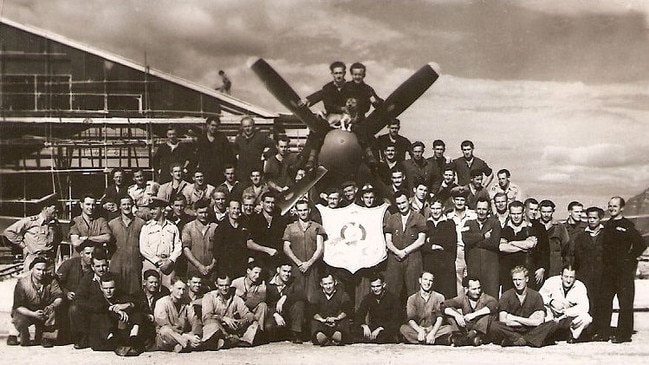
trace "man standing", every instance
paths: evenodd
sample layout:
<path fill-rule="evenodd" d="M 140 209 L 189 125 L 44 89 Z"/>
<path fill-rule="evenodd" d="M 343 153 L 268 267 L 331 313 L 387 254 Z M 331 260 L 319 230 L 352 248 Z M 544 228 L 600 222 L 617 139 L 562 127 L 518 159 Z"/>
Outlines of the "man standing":
<path fill-rule="evenodd" d="M 407 296 L 417 291 L 417 278 L 422 269 L 422 258 L 420 248 L 425 243 L 426 235 L 426 221 L 420 214 L 412 211 L 407 197 L 404 192 L 398 192 L 394 194 L 398 212 L 389 216 L 384 225 L 384 231 L 388 254 L 385 276 L 387 287 L 395 296 L 402 298 L 402 291 Z"/>
<path fill-rule="evenodd" d="M 417 141 L 412 144 L 411 151 L 411 159 L 403 161 L 403 164 L 408 182 L 409 189 L 407 190 L 411 191 L 415 188 L 414 183 L 417 181 L 421 181 L 428 187 L 432 186 L 433 176 L 433 169 L 431 164 L 423 157 L 425 149 L 425 145 L 421 141 Z"/>
<path fill-rule="evenodd" d="M 465 244 L 465 253 L 467 265 L 467 275 L 480 279 L 485 293 L 495 298 L 498 297 L 500 284 L 499 275 L 499 248 L 501 232 L 501 226 L 496 218 L 489 216 L 490 208 L 489 200 L 482 198 L 476 202 L 476 211 L 477 219 L 466 221 L 466 230 L 462 232 L 463 240 Z"/>
<path fill-rule="evenodd" d="M 314 345 L 326 346 L 327 345 L 342 345 L 347 342 L 350 334 L 349 319 L 353 312 L 353 304 L 347 294 L 342 290 L 338 290 L 337 286 L 337 282 L 331 274 L 327 273 L 321 275 L 320 284 L 322 290 L 318 292 L 310 303 L 313 313 L 313 317 L 311 323 L 312 341 Z"/>
<path fill-rule="evenodd" d="M 436 193 L 439 189 L 443 179 L 444 169 L 445 171 L 446 166 L 452 162 L 451 159 L 445 156 L 444 155 L 446 149 L 444 141 L 438 139 L 433 141 L 433 156 L 428 158 L 428 162 L 432 165 L 433 174 L 432 179 L 432 183 L 430 187 L 430 191 Z"/>
<path fill-rule="evenodd" d="M 60 237 L 57 237 L 58 232 L 58 222 L 56 221 L 57 207 L 56 196 L 55 194 L 42 203 L 41 212 L 37 215 L 26 217 L 17 221 L 5 229 L 3 234 L 10 243 L 19 247 L 22 251 L 24 257 L 23 272 L 29 271 L 30 262 L 39 256 L 44 256 L 51 260 L 50 263 L 53 268 L 53 261 L 55 257 Z"/>
<path fill-rule="evenodd" d="M 431 191 L 436 199 L 442 200 L 444 208 L 453 208 L 453 203 L 451 200 L 452 196 L 451 192 L 456 190 L 454 189 L 459 186 L 455 182 L 455 171 L 453 165 L 449 164 L 444 168 L 443 173 L 443 179 L 437 191 Z"/>
<path fill-rule="evenodd" d="M 405 137 L 399 135 L 400 125 L 400 120 L 396 118 L 389 122 L 388 127 L 388 133 L 381 135 L 377 138 L 377 145 L 380 151 L 384 151 L 388 144 L 394 144 L 396 151 L 396 160 L 400 162 L 405 160 L 406 153 L 410 153 L 411 149 L 411 142 Z"/>
<path fill-rule="evenodd" d="M 228 204 L 227 213 L 227 219 L 220 223 L 214 232 L 214 257 L 216 260 L 216 273 L 230 277 L 240 277 L 245 275 L 249 256 L 249 251 L 247 247 L 247 242 L 249 238 L 249 231 L 240 223 L 241 209 L 241 203 L 232 199 Z"/>
<path fill-rule="evenodd" d="M 250 195 L 254 196 L 256 204 L 261 208 L 261 199 L 264 194 L 270 191 L 270 186 L 265 182 L 262 174 L 262 170 L 253 168 L 250 173 L 250 183 L 243 191 L 242 195 Z"/>
<path fill-rule="evenodd" d="M 124 183 L 125 177 L 123 168 L 116 168 L 112 170 L 111 175 L 113 182 L 105 190 L 100 200 L 100 204 L 103 208 L 105 217 L 109 220 L 119 215 L 117 203 L 120 196 L 127 194 L 127 187 Z"/>
<path fill-rule="evenodd" d="M 292 276 L 294 277 L 294 286 L 306 296 L 308 301 L 312 301 L 315 295 L 318 291 L 319 274 L 324 248 L 324 237 L 326 234 L 322 225 L 311 220 L 310 215 L 311 211 L 307 200 L 301 200 L 296 203 L 296 209 L 299 220 L 287 225 L 283 237 L 283 251 L 293 264 Z"/>
<path fill-rule="evenodd" d="M 151 180 L 147 181 L 145 178 L 143 169 L 138 168 L 133 171 L 133 178 L 134 184 L 128 187 L 128 195 L 132 198 L 137 210 L 136 215 L 144 220 L 148 220 L 149 209 L 148 206 L 152 198 L 156 196 L 160 186 L 157 182 Z"/>
<path fill-rule="evenodd" d="M 43 257 L 35 257 L 28 266 L 29 274 L 18 280 L 14 290 L 14 300 L 11 315 L 13 324 L 20 334 L 20 346 L 27 346 L 31 345 L 29 327 L 35 325 L 35 342 L 40 344 L 44 347 L 53 347 L 57 329 L 55 319 L 57 308 L 63 303 L 63 294 L 56 279 L 47 274 L 47 259 Z M 16 336 L 9 335 L 7 339 L 7 345 L 18 345 Z"/>
<path fill-rule="evenodd" d="M 227 194 L 225 190 L 220 187 L 213 191 L 210 197 L 210 220 L 218 225 L 222 222 L 227 219 Z M 233 200 L 238 200 L 237 198 Z"/>
<path fill-rule="evenodd" d="M 483 173 L 472 169 L 470 173 L 471 178 L 470 183 L 465 187 L 468 192 L 466 204 L 469 209 L 475 210 L 476 202 L 481 199 L 489 200 L 489 195 L 487 191 L 482 184 L 483 180 Z"/>
<path fill-rule="evenodd" d="M 501 236 L 499 245 L 500 257 L 500 282 L 503 292 L 512 288 L 511 274 L 511 270 L 518 266 L 523 266 L 527 263 L 532 264 L 531 253 L 539 241 L 538 234 L 531 224 L 523 219 L 524 213 L 524 203 L 517 201 L 513 201 L 509 206 L 509 220 L 501 232 Z"/>
<path fill-rule="evenodd" d="M 582 221 L 583 206 L 579 201 L 573 201 L 568 204 L 568 209 L 569 215 L 566 221 L 565 225 L 569 235 L 571 241 L 574 241 L 576 235 L 585 229 L 587 225 L 586 223 Z"/>
<path fill-rule="evenodd" d="M 539 220 L 540 214 L 538 201 L 532 197 L 525 200 L 525 213 L 524 217 L 525 221 L 532 229 L 538 240 L 537 244 L 533 248 L 527 252 L 528 256 L 525 266 L 534 273 L 534 280 L 528 285 L 532 288 L 538 291 L 546 277 L 550 267 L 550 258 L 548 232 Z"/>
<path fill-rule="evenodd" d="M 441 306 L 443 313 L 450 316 L 450 320 L 456 334 L 452 339 L 455 346 L 461 346 L 470 345 L 477 346 L 481 345 L 488 332 L 490 324 L 497 311 L 497 300 L 493 296 L 483 293 L 480 280 L 476 277 L 470 274 L 463 279 L 464 295 L 460 295 L 444 301 Z"/>
<path fill-rule="evenodd" d="M 451 298 L 457 294 L 456 281 L 456 267 L 455 267 L 457 251 L 457 232 L 454 222 L 446 217 L 443 213 L 443 206 L 440 200 L 434 199 L 431 205 L 431 216 L 426 220 L 427 228 L 427 242 L 422 248 L 423 270 L 432 273 L 436 278 L 436 282 L 435 289 L 446 297 Z"/>
<path fill-rule="evenodd" d="M 482 186 L 489 186 L 493 178 L 492 169 L 481 159 L 473 155 L 474 147 L 473 141 L 466 140 L 461 143 L 461 148 L 463 156 L 454 160 L 453 161 L 454 167 L 457 174 L 458 183 L 461 187 L 467 185 L 470 181 L 470 172 L 473 170 L 482 172 L 486 178 L 486 180 Z"/>
<path fill-rule="evenodd" d="M 267 160 L 264 169 L 264 176 L 266 177 L 268 184 L 274 191 L 278 193 L 289 189 L 292 185 L 297 166 L 297 154 L 289 152 L 290 142 L 286 136 L 282 136 L 277 139 L 276 146 L 278 152 Z"/>
<path fill-rule="evenodd" d="M 196 142 L 196 155 L 198 164 L 197 168 L 204 172 L 205 183 L 217 186 L 222 183 L 224 178 L 222 173 L 227 165 L 236 163 L 235 157 L 232 150 L 232 145 L 228 140 L 226 135 L 218 130 L 221 123 L 219 117 L 208 117 L 206 120 L 206 133 L 199 136 Z"/>
<path fill-rule="evenodd" d="M 165 183 L 162 183 L 158 191 L 157 196 L 158 198 L 166 201 L 171 202 L 178 196 L 183 196 L 183 190 L 191 185 L 187 181 L 183 180 L 183 169 L 181 163 L 175 163 L 170 166 L 170 177 L 172 178 Z"/>
<path fill-rule="evenodd" d="M 419 291 L 409 296 L 407 300 L 406 311 L 408 323 L 401 325 L 400 330 L 401 335 L 405 338 L 406 343 L 431 345 L 436 344 L 451 345 L 450 338 L 452 329 L 450 325 L 446 324 L 442 324 L 443 320 L 441 305 L 445 298 L 443 295 L 433 290 L 434 275 L 424 270 L 419 277 Z"/>
<path fill-rule="evenodd" d="M 244 187 L 242 183 L 238 180 L 236 168 L 232 165 L 226 165 L 223 173 L 224 177 L 224 181 L 216 188 L 223 190 L 232 199 L 237 200 L 241 199 Z"/>
<path fill-rule="evenodd" d="M 574 343 L 579 340 L 582 333 L 587 326 L 592 322 L 592 318 L 589 314 L 589 301 L 586 288 L 583 283 L 576 279 L 576 272 L 572 265 L 565 265 L 562 270 L 560 275 L 553 276 L 547 279 L 539 291 L 546 307 L 546 316 L 558 323 L 557 330 L 570 330 L 567 340 L 568 343 Z"/>
<path fill-rule="evenodd" d="M 385 185 L 389 185 L 392 183 L 391 179 L 392 171 L 397 170 L 397 169 L 403 171 L 403 161 L 396 160 L 396 147 L 394 143 L 388 142 L 384 147 L 382 151 L 383 158 L 379 164 L 377 174 L 381 180 Z"/>
<path fill-rule="evenodd" d="M 525 195 L 520 187 L 510 181 L 511 174 L 509 170 L 505 169 L 502 169 L 497 172 L 498 183 L 493 185 L 489 190 L 489 194 L 492 200 L 497 193 L 503 193 L 507 198 L 507 204 L 517 200 L 524 201 Z"/>
<path fill-rule="evenodd" d="M 370 286 L 370 293 L 364 296 L 355 315 L 355 323 L 357 331 L 357 337 L 361 342 L 382 344 L 387 343 L 396 343 L 399 326 L 399 320 L 402 314 L 402 307 L 398 298 L 392 293 L 387 291 L 385 281 L 382 274 L 376 273 L 369 278 Z"/>
<path fill-rule="evenodd" d="M 218 224 L 209 221 L 209 203 L 204 200 L 200 200 L 195 204 L 196 212 L 196 219 L 184 226 L 182 233 L 182 238 L 183 252 L 188 263 L 187 268 L 186 277 L 198 276 L 204 278 L 205 282 L 210 283 L 215 282 L 216 259 L 214 257 L 214 234 Z"/>
<path fill-rule="evenodd" d="M 177 131 L 175 126 L 169 125 L 166 131 L 167 142 L 164 144 L 159 146 L 152 158 L 151 165 L 158 176 L 158 183 L 163 184 L 171 180 L 171 172 L 170 167 L 174 164 L 179 164 L 182 173 L 187 173 L 194 158 L 193 152 L 189 145 L 180 142 L 177 136 Z"/>
<path fill-rule="evenodd" d="M 247 246 L 257 261 L 258 261 L 265 267 L 269 268 L 276 267 L 278 258 L 282 251 L 283 245 L 282 237 L 287 226 L 287 222 L 275 205 L 275 195 L 270 192 L 265 192 L 261 198 L 262 204 L 262 209 L 261 213 L 254 215 L 250 220 L 247 227 L 250 233 L 250 236 L 247 242 Z"/>
<path fill-rule="evenodd" d="M 495 216 L 498 220 L 503 229 L 509 218 L 508 200 L 506 194 L 502 193 L 497 193 L 493 198 L 494 206 L 494 210 Z"/>
<path fill-rule="evenodd" d="M 299 289 L 292 277 L 292 273 L 293 269 L 291 263 L 287 261 L 283 261 L 277 266 L 275 276 L 267 283 L 266 301 L 268 308 L 268 315 L 264 327 L 271 341 L 277 341 L 289 338 L 294 343 L 301 344 L 305 315 L 305 299 L 304 292 Z"/>
<path fill-rule="evenodd" d="M 498 304 L 498 320 L 491 323 L 490 332 L 493 342 L 500 343 L 503 347 L 510 346 L 524 346 L 541 347 L 546 344 L 549 337 L 555 330 L 557 324 L 553 321 L 545 322 L 545 309 L 543 299 L 539 293 L 527 286 L 529 280 L 528 271 L 524 266 L 517 266 L 511 270 L 512 288 L 504 292 Z"/>
<path fill-rule="evenodd" d="M 451 191 L 451 195 L 453 200 L 454 209 L 447 214 L 447 218 L 455 223 L 457 242 L 457 252 L 455 265 L 456 271 L 456 284 L 457 292 L 462 291 L 462 280 L 465 275 L 466 277 L 466 268 L 465 245 L 462 234 L 466 229 L 466 223 L 470 220 L 475 220 L 477 217 L 475 211 L 467 208 L 466 203 L 468 192 L 468 190 L 460 186 Z"/>
<path fill-rule="evenodd" d="M 564 224 L 553 219 L 553 214 L 555 211 L 555 204 L 550 200 L 543 200 L 539 203 L 540 215 L 540 221 L 544 226 L 547 232 L 549 247 L 549 264 L 547 276 L 549 277 L 559 275 L 564 265 L 568 264 L 570 259 L 571 243 L 570 238 Z"/>
<path fill-rule="evenodd" d="M 105 218 L 97 216 L 96 211 L 96 199 L 91 194 L 85 194 L 80 201 L 80 206 L 82 212 L 80 216 L 74 217 L 70 223 L 70 238 L 73 248 L 76 249 L 81 245 L 81 243 L 88 239 L 99 244 L 111 254 L 113 249 L 109 249 L 108 245 L 111 239 L 111 232 L 108 226 L 108 223 Z"/>
<path fill-rule="evenodd" d="M 209 201 L 210 197 L 216 187 L 206 182 L 205 177 L 205 173 L 201 170 L 196 170 L 193 176 L 194 184 L 188 184 L 183 189 L 182 194 L 185 198 L 187 204 L 186 211 L 189 215 L 195 216 L 196 210 L 195 204 L 199 201 L 204 200 Z"/>
<path fill-rule="evenodd" d="M 252 170 L 263 171 L 262 155 L 267 147 L 268 154 L 272 155 L 276 153 L 275 143 L 265 132 L 259 131 L 255 128 L 255 122 L 253 118 L 249 116 L 245 116 L 240 120 L 241 128 L 241 133 L 236 138 L 234 144 L 234 149 L 235 153 L 238 157 L 238 161 L 237 170 L 241 176 L 250 176 Z"/>
<path fill-rule="evenodd" d="M 412 191 L 412 196 L 410 199 L 410 205 L 412 210 L 419 213 L 427 220 L 430 216 L 430 206 L 428 202 L 428 188 L 422 180 L 417 180 L 412 184 L 414 187 Z"/>
<path fill-rule="evenodd" d="M 582 231 L 577 233 L 574 240 L 574 248 L 572 254 L 572 259 L 577 270 L 577 279 L 585 284 L 588 293 L 590 312 L 597 324 L 598 316 L 597 312 L 599 300 L 601 293 L 600 287 L 602 279 L 603 263 L 602 233 L 605 226 L 600 222 L 604 216 L 604 210 L 598 207 L 590 207 L 586 209 L 587 221 L 587 227 Z"/>
<path fill-rule="evenodd" d="M 190 305 L 185 294 L 186 294 L 187 286 L 180 277 L 173 279 L 169 296 L 161 297 L 157 302 L 155 306 L 154 315 L 156 326 L 156 348 L 161 351 L 188 352 L 199 347 L 202 343 L 198 334 L 192 332 L 193 322 L 196 320 L 190 316 Z"/>
<path fill-rule="evenodd" d="M 157 198 L 153 199 L 151 209 L 152 219 L 143 226 L 140 233 L 139 243 L 140 253 L 144 259 L 143 264 L 143 270 L 154 269 L 160 273 L 162 284 L 169 287 L 172 283 L 172 279 L 175 275 L 175 263 L 182 253 L 182 241 L 177 226 L 167 220 L 164 216 L 163 209 L 168 203 L 164 201 Z"/>
<path fill-rule="evenodd" d="M 611 217 L 605 225 L 602 233 L 603 261 L 603 267 L 601 287 L 601 294 L 598 311 L 597 323 L 595 324 L 596 334 L 593 339 L 599 341 L 604 341 L 608 340 L 611 330 L 610 324 L 612 312 L 612 304 L 614 296 L 617 295 L 620 307 L 618 320 L 617 331 L 611 342 L 616 343 L 630 342 L 633 331 L 634 322 L 633 305 L 635 290 L 635 276 L 637 265 L 637 258 L 643 253 L 647 246 L 642 237 L 631 221 L 624 217 L 625 200 L 619 196 L 615 196 L 608 201 L 608 211 Z"/>
<path fill-rule="evenodd" d="M 131 295 L 135 295 L 141 291 L 142 259 L 139 248 L 139 240 L 141 231 L 146 222 L 133 214 L 133 202 L 131 197 L 127 195 L 120 197 L 120 215 L 109 222 L 108 224 L 115 239 L 116 250 L 111 259 L 109 267 L 111 272 L 115 275 L 121 291 L 126 294 Z"/>

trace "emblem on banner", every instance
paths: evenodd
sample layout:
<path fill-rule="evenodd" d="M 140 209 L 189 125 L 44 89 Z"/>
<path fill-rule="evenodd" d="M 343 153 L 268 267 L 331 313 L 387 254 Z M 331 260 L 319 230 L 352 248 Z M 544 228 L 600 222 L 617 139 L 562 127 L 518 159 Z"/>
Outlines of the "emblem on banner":
<path fill-rule="evenodd" d="M 383 217 L 388 207 L 387 203 L 373 208 L 366 208 L 353 204 L 343 208 L 332 209 L 327 207 L 318 206 L 328 238 L 324 244 L 324 261 L 331 266 L 346 269 L 353 273 L 363 268 L 372 267 L 386 259 L 387 253 L 385 238 L 383 231 Z"/>

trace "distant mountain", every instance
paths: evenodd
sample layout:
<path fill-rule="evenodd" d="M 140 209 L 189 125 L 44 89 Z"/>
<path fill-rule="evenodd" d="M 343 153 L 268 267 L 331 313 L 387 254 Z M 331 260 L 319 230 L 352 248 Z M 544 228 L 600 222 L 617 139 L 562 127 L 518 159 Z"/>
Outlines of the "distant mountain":
<path fill-rule="evenodd" d="M 649 215 L 649 188 L 643 192 L 627 200 L 625 209 L 624 213 L 628 216 L 643 215 Z"/>

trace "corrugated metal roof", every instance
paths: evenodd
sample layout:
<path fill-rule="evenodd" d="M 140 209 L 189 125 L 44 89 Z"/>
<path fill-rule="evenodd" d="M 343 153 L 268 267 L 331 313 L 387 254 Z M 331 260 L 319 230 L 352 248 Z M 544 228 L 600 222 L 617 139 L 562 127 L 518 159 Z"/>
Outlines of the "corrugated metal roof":
<path fill-rule="evenodd" d="M 148 74 L 196 91 L 211 97 L 217 99 L 221 105 L 223 110 L 235 113 L 255 115 L 264 118 L 276 118 L 278 114 L 231 96 L 182 78 L 149 67 Z M 0 22 L 10 26 L 21 30 L 65 45 L 101 57 L 105 59 L 142 72 L 147 72 L 147 67 L 126 58 L 84 44 L 70 39 L 64 36 L 29 25 L 22 24 L 0 16 Z"/>

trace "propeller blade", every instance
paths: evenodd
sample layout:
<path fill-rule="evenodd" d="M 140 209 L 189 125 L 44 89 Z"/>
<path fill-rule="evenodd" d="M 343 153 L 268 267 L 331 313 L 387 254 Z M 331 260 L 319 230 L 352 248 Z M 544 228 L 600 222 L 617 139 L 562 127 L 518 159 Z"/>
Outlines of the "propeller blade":
<path fill-rule="evenodd" d="M 306 105 L 302 105 L 300 97 L 284 79 L 264 60 L 260 58 L 250 67 L 262 81 L 270 93 L 274 95 L 276 99 L 290 111 L 299 119 L 312 131 L 317 134 L 324 135 L 329 130 L 329 126 L 327 122 L 318 118 Z"/>
<path fill-rule="evenodd" d="M 288 190 L 280 194 L 277 200 L 277 205 L 281 211 L 281 215 L 285 215 L 295 204 L 299 199 L 318 183 L 318 182 L 328 171 L 325 167 L 319 166 L 315 172 L 315 176 L 312 178 L 308 175 L 303 178 Z"/>
<path fill-rule="evenodd" d="M 368 133 L 374 135 L 387 125 L 387 123 L 397 117 L 419 98 L 437 79 L 439 76 L 435 70 L 428 64 L 421 68 L 403 83 L 387 97 L 385 101 L 368 116 L 364 122 L 367 126 Z"/>

